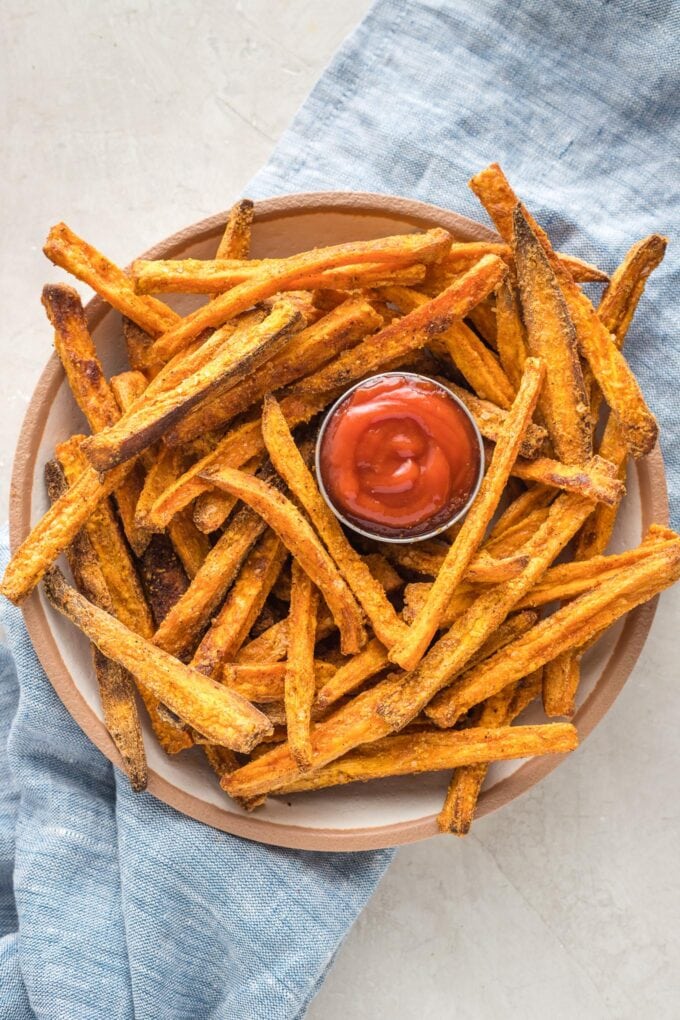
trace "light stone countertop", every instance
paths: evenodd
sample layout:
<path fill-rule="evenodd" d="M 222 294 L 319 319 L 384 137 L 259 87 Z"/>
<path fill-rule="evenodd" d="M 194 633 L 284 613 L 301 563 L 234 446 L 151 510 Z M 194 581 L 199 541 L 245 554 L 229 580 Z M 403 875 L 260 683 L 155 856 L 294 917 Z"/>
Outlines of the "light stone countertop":
<path fill-rule="evenodd" d="M 443 838 L 402 849 L 378 892 L 350 934 L 308 1016 L 314 1020 L 456 1018 L 460 1020 L 594 1020 L 680 1017 L 680 879 L 677 844 L 680 828 L 677 776 L 680 720 L 676 642 L 680 591 L 663 597 L 651 637 L 632 677 L 611 712 L 585 745 L 543 783 L 507 809 L 481 821 L 465 841 Z M 25 407 L 50 350 L 51 340 L 39 299 L 43 282 L 61 278 L 40 252 L 48 226 L 62 218 L 121 263 L 178 228 L 229 205 L 260 166 L 341 40 L 368 9 L 368 0 L 254 0 L 163 4 L 146 0 L 116 0 L 108 5 L 78 0 L 57 3 L 5 0 L 0 15 L 5 52 L 0 72 L 2 252 L 3 331 L 0 382 L 0 479 L 3 507 L 7 504 L 12 455 Z"/>

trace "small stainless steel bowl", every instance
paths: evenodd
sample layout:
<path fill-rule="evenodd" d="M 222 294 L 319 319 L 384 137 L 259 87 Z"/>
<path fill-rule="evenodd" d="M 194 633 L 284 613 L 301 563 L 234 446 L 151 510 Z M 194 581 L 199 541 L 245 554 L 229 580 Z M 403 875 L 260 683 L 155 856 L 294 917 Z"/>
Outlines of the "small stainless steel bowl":
<path fill-rule="evenodd" d="M 484 475 L 485 459 L 483 440 L 477 425 L 469 410 L 459 398 L 441 382 L 428 376 L 416 373 L 395 370 L 377 374 L 362 380 L 345 391 L 327 411 L 321 424 L 317 435 L 315 452 L 315 468 L 318 487 L 329 508 L 342 523 L 356 533 L 374 540 L 399 544 L 411 544 L 435 537 L 443 532 L 465 516 L 476 497 Z M 478 444 L 479 454 L 479 469 L 476 482 L 465 505 L 448 519 L 430 531 L 413 536 L 394 537 L 362 528 L 345 517 L 334 504 L 325 488 L 320 461 L 323 438 L 329 422 L 341 404 L 357 389 L 384 378 L 394 376 L 428 383 L 442 391 L 461 409 L 471 425 Z"/>

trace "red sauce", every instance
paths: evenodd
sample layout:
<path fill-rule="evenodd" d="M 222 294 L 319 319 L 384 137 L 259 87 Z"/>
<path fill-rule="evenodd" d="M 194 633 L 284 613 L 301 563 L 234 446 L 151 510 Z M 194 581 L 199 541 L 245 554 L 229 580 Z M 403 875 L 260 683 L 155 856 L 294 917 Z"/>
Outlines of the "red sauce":
<path fill-rule="evenodd" d="M 348 394 L 329 418 L 322 439 L 320 453 L 320 470 L 327 495 L 340 514 L 350 523 L 366 531 L 388 537 L 418 537 L 448 522 L 468 501 L 477 481 L 480 470 L 480 453 L 476 433 L 466 413 L 444 389 L 432 382 L 395 373 L 390 373 L 368 381 Z"/>

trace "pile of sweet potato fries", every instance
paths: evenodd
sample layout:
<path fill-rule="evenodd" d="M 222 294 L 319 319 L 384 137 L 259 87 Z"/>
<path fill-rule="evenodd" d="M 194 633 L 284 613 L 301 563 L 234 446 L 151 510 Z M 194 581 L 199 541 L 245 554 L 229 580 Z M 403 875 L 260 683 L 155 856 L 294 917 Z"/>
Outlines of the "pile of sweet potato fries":
<path fill-rule="evenodd" d="M 494 163 L 469 182 L 500 233 L 500 242 L 455 242 L 443 228 L 321 248 L 285 258 L 248 260 L 254 205 L 244 200 L 232 209 L 214 260 L 138 261 L 127 274 L 62 224 L 51 229 L 44 250 L 48 259 L 97 291 L 121 316 L 130 369 L 105 379 L 78 294 L 66 285 L 45 286 L 42 298 L 68 382 L 92 434 L 66 437 L 45 469 L 51 508 L 15 552 L 2 581 L 2 592 L 17 604 L 42 581 L 50 603 L 90 638 L 105 720 L 135 790 L 146 787 L 147 767 L 138 710 L 138 691 L 158 741 L 169 755 L 198 744 L 227 794 L 250 809 L 273 795 L 437 769 L 453 772 L 438 824 L 443 832 L 467 833 L 489 762 L 565 752 L 577 746 L 577 732 L 569 721 L 512 726 L 526 706 L 540 697 L 548 719 L 574 715 L 581 656 L 606 627 L 680 578 L 680 536 L 660 525 L 652 526 L 637 549 L 605 555 L 624 490 L 627 461 L 651 452 L 658 428 L 621 349 L 648 275 L 663 258 L 666 240 L 656 234 L 634 244 L 612 277 L 577 258 L 557 252 Z M 466 403 L 488 445 L 485 477 L 467 517 L 438 540 L 402 545 L 374 542 L 345 531 L 322 498 L 310 465 L 320 414 L 352 384 L 378 371 L 412 369 L 442 380 Z M 154 295 L 167 292 L 205 295 L 205 302 L 183 318 Z M 606 283 L 596 308 L 579 284 Z M 75 587 L 68 583 L 54 562 L 65 552 Z"/>

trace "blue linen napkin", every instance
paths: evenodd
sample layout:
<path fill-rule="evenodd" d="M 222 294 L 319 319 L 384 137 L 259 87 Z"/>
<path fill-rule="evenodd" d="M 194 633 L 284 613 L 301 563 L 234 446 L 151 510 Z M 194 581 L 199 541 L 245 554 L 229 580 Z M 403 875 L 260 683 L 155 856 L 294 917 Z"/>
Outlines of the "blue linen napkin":
<path fill-rule="evenodd" d="M 118 1018 L 261 1020 L 302 1016 L 341 940 L 389 862 L 390 853 L 320 855 L 268 848 L 212 831 L 145 795 L 135 795 L 74 724 L 52 691 L 33 653 L 17 609 L 2 606 L 5 641 L 0 651 L 0 1020 Z M 675 236 L 680 222 L 680 120 L 677 48 L 680 8 L 673 0 L 626 0 L 620 3 L 533 0 L 468 2 L 380 0 L 333 60 L 266 166 L 246 192 L 254 197 L 311 189 L 372 190 L 421 198 L 484 219 L 465 183 L 471 174 L 495 158 L 557 245 L 613 269 L 631 242 L 655 230 Z M 676 528 L 680 503 L 680 346 L 674 299 L 680 283 L 677 255 L 672 254 L 652 278 L 627 342 L 627 352 L 661 423 Z"/>

